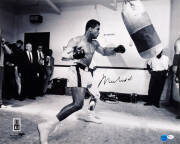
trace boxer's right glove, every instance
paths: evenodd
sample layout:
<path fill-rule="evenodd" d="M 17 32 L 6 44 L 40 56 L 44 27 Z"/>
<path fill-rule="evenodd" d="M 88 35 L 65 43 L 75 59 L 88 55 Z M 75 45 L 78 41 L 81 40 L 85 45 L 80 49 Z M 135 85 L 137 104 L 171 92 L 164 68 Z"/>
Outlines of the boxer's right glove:
<path fill-rule="evenodd" d="M 115 48 L 114 49 L 115 52 L 118 53 L 124 53 L 126 51 L 124 46 L 122 45 L 120 45 Z"/>
<path fill-rule="evenodd" d="M 75 46 L 73 52 L 73 59 L 80 59 L 85 57 L 85 54 L 84 49 L 83 49 L 80 47 Z"/>

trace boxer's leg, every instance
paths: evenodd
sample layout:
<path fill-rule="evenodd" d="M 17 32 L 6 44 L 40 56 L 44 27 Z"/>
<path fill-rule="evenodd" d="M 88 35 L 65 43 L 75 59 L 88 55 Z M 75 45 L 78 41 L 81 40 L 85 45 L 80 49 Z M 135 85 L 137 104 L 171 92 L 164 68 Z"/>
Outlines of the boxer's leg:
<path fill-rule="evenodd" d="M 64 120 L 64 119 L 73 113 L 79 110 L 83 107 L 85 94 L 85 90 L 87 89 L 79 87 L 78 87 L 76 88 L 72 88 L 72 94 L 73 102 L 70 104 L 64 107 L 57 115 L 57 117 L 59 120 L 60 121 Z"/>
<path fill-rule="evenodd" d="M 90 101 L 89 101 L 88 116 L 88 120 L 86 121 L 91 122 L 92 122 L 96 123 L 101 124 L 102 122 L 95 112 L 95 107 L 99 98 L 100 98 L 100 94 L 97 88 L 98 87 L 95 87 L 92 85 L 93 86 L 88 89 L 91 95 Z"/>
<path fill-rule="evenodd" d="M 38 129 L 40 137 L 40 143 L 43 144 L 48 144 L 48 134 L 55 129 L 58 123 L 66 118 L 73 113 L 79 110 L 83 107 L 85 94 L 85 90 L 86 90 L 85 88 L 77 87 L 76 88 L 72 88 L 72 96 L 73 102 L 70 104 L 66 106 L 56 115 L 57 119 L 52 119 L 45 123 L 42 123 L 38 125 Z"/>

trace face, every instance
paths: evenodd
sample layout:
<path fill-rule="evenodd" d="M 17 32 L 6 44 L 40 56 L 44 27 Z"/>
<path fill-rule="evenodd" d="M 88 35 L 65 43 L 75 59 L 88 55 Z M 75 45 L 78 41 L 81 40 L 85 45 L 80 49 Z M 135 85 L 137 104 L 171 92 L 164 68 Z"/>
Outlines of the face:
<path fill-rule="evenodd" d="M 42 46 L 40 46 L 42 45 L 38 46 L 38 50 L 41 51 L 42 51 Z"/>
<path fill-rule="evenodd" d="M 5 39 L 3 37 L 1 40 L 2 43 L 5 43 Z"/>
<path fill-rule="evenodd" d="M 100 25 L 98 25 L 94 28 L 90 28 L 91 35 L 93 39 L 97 39 L 97 38 L 99 34 L 100 29 Z"/>
<path fill-rule="evenodd" d="M 17 47 L 20 48 L 22 47 L 22 44 L 20 43 L 16 43 Z"/>
<path fill-rule="evenodd" d="M 31 51 L 32 51 L 32 46 L 29 42 L 27 45 L 26 43 L 26 50 Z"/>

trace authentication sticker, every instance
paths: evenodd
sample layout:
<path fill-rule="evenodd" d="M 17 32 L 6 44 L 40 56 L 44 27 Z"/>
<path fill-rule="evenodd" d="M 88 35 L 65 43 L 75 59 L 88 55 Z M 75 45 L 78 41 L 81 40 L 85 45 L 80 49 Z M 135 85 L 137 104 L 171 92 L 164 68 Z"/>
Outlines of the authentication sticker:
<path fill-rule="evenodd" d="M 17 132 L 21 131 L 21 118 L 13 118 L 13 130 L 14 132 L 19 131 Z"/>

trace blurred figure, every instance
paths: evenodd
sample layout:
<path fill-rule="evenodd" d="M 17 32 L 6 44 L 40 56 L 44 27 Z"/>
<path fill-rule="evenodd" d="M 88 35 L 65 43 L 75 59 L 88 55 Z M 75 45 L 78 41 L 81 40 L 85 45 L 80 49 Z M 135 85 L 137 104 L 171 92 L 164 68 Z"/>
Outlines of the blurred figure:
<path fill-rule="evenodd" d="M 48 85 L 52 76 L 54 69 L 54 59 L 52 55 L 53 51 L 50 49 L 49 49 L 46 56 L 45 57 L 45 69 L 44 82 L 43 89 L 43 93 L 44 95 L 47 91 Z"/>
<path fill-rule="evenodd" d="M 42 45 L 38 45 L 37 49 L 34 53 L 34 58 L 35 58 L 34 62 L 36 67 L 37 79 L 37 95 L 43 96 L 41 95 L 43 95 L 43 91 L 44 79 L 45 71 L 44 60 L 45 60 L 44 58 L 43 47 Z"/>
<path fill-rule="evenodd" d="M 175 81 L 175 82 L 179 84 L 179 95 L 180 93 L 180 37 L 176 40 L 174 48 L 176 49 L 174 49 L 175 51 L 173 65 L 173 70 L 174 76 L 173 77 Z M 178 110 L 177 111 L 178 113 L 176 117 L 178 119 L 180 119 L 180 104 L 178 104 L 178 109 L 177 107 Z"/>
<path fill-rule="evenodd" d="M 22 100 L 24 99 L 21 96 L 21 75 L 22 63 L 24 50 L 23 45 L 23 41 L 21 40 L 17 40 L 16 43 L 11 44 L 10 47 L 12 49 L 13 53 L 13 62 L 15 65 L 14 70 L 15 68 L 15 78 L 17 90 L 17 97 L 16 95 L 15 99 Z"/>
<path fill-rule="evenodd" d="M 1 33 L 1 28 L 0 31 L 0 108 L 6 107 L 3 105 L 2 94 L 3 81 L 4 75 L 3 77 L 4 73 L 4 53 L 6 53 L 10 55 L 11 53 L 12 55 L 12 52 L 9 48 L 5 43 L 5 39 L 2 38 Z"/>
<path fill-rule="evenodd" d="M 13 57 L 13 51 L 11 55 L 10 53 L 10 55 L 5 53 L 4 56 L 4 75 L 3 90 L 3 98 L 6 99 L 16 98 L 18 94 L 16 82 L 15 73 L 15 63 Z M 9 42 L 5 42 L 6 45 L 12 50 L 10 46 L 11 44 Z"/>

